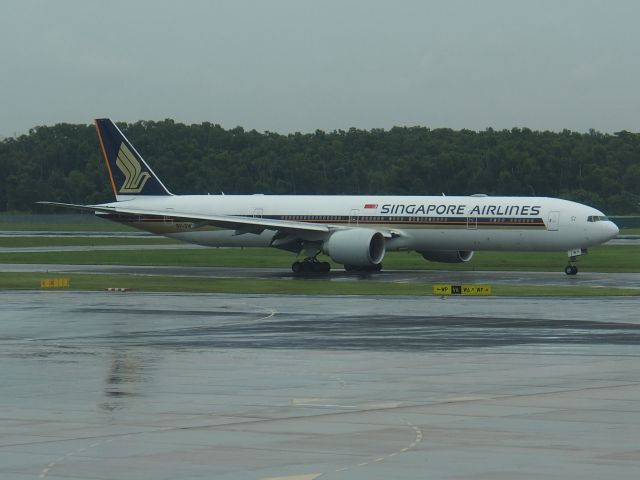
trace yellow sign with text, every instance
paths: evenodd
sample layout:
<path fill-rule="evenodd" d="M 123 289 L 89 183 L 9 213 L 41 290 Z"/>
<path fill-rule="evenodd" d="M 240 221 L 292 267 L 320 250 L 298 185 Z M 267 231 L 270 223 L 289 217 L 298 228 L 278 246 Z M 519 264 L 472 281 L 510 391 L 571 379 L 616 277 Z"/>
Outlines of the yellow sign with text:
<path fill-rule="evenodd" d="M 41 279 L 40 284 L 41 288 L 70 288 L 70 278 L 44 278 L 46 279 Z"/>
<path fill-rule="evenodd" d="M 434 284 L 433 287 L 433 293 L 436 295 L 456 295 L 479 296 L 486 296 L 492 294 L 491 286 L 487 285 L 470 284 L 464 285 L 456 285 Z"/>

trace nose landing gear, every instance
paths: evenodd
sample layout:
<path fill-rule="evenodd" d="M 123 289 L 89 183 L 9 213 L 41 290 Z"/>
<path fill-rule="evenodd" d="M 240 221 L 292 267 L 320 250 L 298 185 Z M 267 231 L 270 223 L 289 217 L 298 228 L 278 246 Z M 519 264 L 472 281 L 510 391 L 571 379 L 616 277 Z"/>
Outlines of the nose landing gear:
<path fill-rule="evenodd" d="M 567 252 L 569 259 L 569 263 L 564 270 L 567 275 L 576 275 L 578 272 L 578 267 L 575 265 L 578 259 L 577 257 L 585 255 L 589 252 L 586 248 L 580 248 L 578 249 L 574 249 Z"/>

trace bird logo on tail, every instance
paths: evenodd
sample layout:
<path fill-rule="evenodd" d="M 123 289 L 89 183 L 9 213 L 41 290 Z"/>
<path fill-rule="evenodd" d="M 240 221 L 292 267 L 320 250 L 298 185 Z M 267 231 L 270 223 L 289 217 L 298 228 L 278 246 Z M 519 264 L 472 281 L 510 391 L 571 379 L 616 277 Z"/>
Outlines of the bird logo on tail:
<path fill-rule="evenodd" d="M 124 194 L 133 194 L 140 193 L 151 176 L 148 172 L 142 170 L 140 162 L 136 158 L 124 142 L 122 142 L 116 160 L 116 164 L 125 176 L 125 180 L 120 188 L 119 193 Z"/>

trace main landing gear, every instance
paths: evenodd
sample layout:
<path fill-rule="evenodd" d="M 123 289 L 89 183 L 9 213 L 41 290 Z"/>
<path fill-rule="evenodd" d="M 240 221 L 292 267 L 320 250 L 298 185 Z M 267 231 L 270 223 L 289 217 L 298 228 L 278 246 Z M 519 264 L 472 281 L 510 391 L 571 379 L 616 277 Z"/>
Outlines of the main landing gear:
<path fill-rule="evenodd" d="M 291 267 L 294 274 L 299 275 L 297 274 L 320 273 L 325 274 L 330 272 L 331 267 L 329 262 L 321 262 L 313 258 L 308 258 L 302 261 L 297 261 L 293 263 Z"/>
<path fill-rule="evenodd" d="M 569 263 L 564 270 L 567 275 L 576 275 L 578 272 L 578 268 L 576 264 L 579 256 L 585 255 L 589 252 L 585 247 L 580 249 L 574 249 L 567 252 L 569 259 Z"/>
<path fill-rule="evenodd" d="M 318 255 L 322 252 L 319 244 L 312 242 L 305 242 L 303 248 L 305 257 L 303 261 L 296 261 L 290 266 L 295 275 L 320 274 L 327 274 L 331 271 L 331 266 L 329 262 L 322 262 L 317 259 Z"/>

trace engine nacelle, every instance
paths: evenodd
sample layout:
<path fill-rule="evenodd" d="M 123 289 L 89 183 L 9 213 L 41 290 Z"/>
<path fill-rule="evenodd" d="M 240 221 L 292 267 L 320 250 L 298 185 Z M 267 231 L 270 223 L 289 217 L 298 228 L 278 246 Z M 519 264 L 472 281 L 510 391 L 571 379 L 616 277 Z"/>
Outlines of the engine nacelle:
<path fill-rule="evenodd" d="M 341 264 L 360 267 L 370 267 L 381 263 L 385 253 L 385 241 L 383 235 L 379 232 L 371 229 L 355 228 L 350 229 L 340 230 L 333 233 L 323 245 L 323 251 L 334 261 Z"/>
<path fill-rule="evenodd" d="M 447 251 L 443 250 L 441 251 L 425 251 L 419 252 L 426 260 L 434 262 L 447 263 L 462 263 L 470 261 L 474 255 L 474 251 Z"/>

